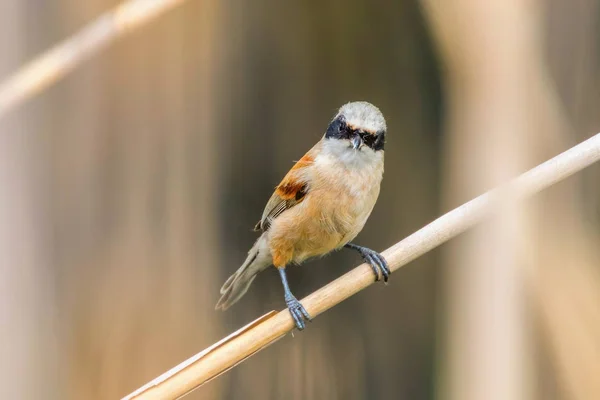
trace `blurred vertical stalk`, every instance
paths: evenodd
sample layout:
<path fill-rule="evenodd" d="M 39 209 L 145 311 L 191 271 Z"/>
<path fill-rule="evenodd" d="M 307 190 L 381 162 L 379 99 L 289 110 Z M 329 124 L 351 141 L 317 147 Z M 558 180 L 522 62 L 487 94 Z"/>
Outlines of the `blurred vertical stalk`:
<path fill-rule="evenodd" d="M 536 210 L 539 223 L 536 233 L 542 242 L 538 252 L 539 256 L 530 283 L 544 341 L 555 377 L 550 387 L 559 386 L 565 398 L 583 400 L 600 398 L 600 256 L 598 219 L 589 214 L 598 203 L 598 175 L 600 168 L 596 167 L 554 188 L 544 196 L 544 205 Z M 598 111 L 598 34 L 598 1 L 586 0 L 571 4 L 557 1 L 547 3 L 548 58 L 558 90 L 562 95 L 567 115 L 572 116 L 573 133 L 556 123 L 561 114 L 556 112 L 547 101 L 538 103 L 546 108 L 544 130 L 551 152 L 567 146 L 596 130 L 600 121 Z M 557 124 L 561 129 L 551 128 Z"/>
<path fill-rule="evenodd" d="M 30 121 L 40 114 L 34 110 L 26 115 L 20 111 L 0 121 L 0 351 L 0 399 L 11 399 L 62 398 L 59 391 L 59 362 L 56 332 L 56 312 L 49 256 L 48 217 L 46 211 L 48 207 L 48 195 L 43 166 L 43 146 L 35 137 L 35 123 Z M 0 60 L 0 77 L 22 62 L 22 52 L 26 44 L 24 38 L 37 29 L 27 25 L 27 3 L 17 0 L 7 0 L 1 5 L 0 22 L 3 32 L 0 42 L 2 53 Z"/>
<path fill-rule="evenodd" d="M 528 364 L 522 312 L 528 305 L 539 323 L 538 340 L 532 350 L 545 350 L 552 364 L 536 371 L 538 398 L 561 397 L 583 400 L 600 397 L 600 382 L 597 378 L 600 362 L 596 338 L 600 331 L 600 283 L 597 267 L 599 256 L 597 235 L 592 234 L 586 220 L 580 175 L 539 196 L 526 214 L 518 214 L 486 226 L 453 245 L 447 254 L 448 270 L 448 318 L 447 359 L 443 361 L 441 398 L 535 398 L 527 379 L 535 377 L 522 366 Z M 541 17 L 547 14 L 538 3 L 457 1 L 450 3 L 425 0 L 426 11 L 436 36 L 441 54 L 447 66 L 446 91 L 448 107 L 448 163 L 446 201 L 454 203 L 475 194 L 488 186 L 552 155 L 571 144 L 564 112 L 545 64 L 544 45 L 541 41 Z M 563 40 L 574 45 L 586 39 L 571 31 Z M 532 301 L 526 305 L 519 291 L 524 288 Z M 550 50 L 558 46 L 552 41 Z"/>
<path fill-rule="evenodd" d="M 534 164 L 530 136 L 529 91 L 538 71 L 540 50 L 536 3 L 515 1 L 487 2 L 472 0 L 445 2 L 425 1 L 426 9 L 446 67 L 445 85 L 447 109 L 446 121 L 447 127 L 444 208 L 449 208 L 509 179 Z M 525 288 L 525 266 L 529 259 L 527 252 L 534 238 L 527 235 L 531 221 L 526 208 L 520 206 L 478 228 L 450 244 L 443 257 L 448 269 L 443 309 L 446 332 L 443 339 L 445 357 L 442 363 L 439 397 L 454 400 L 531 399 L 531 372 L 528 357 Z"/>

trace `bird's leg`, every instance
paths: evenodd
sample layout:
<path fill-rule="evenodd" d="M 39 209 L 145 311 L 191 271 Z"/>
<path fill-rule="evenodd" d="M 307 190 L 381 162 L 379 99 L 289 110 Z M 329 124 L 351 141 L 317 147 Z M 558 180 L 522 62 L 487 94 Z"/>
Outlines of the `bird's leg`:
<path fill-rule="evenodd" d="M 284 289 L 285 302 L 291 315 L 295 322 L 296 326 L 299 330 L 303 330 L 305 327 L 305 321 L 311 321 L 311 318 L 307 311 L 291 292 L 287 280 L 285 269 L 285 267 L 278 267 L 281 279 Z"/>
<path fill-rule="evenodd" d="M 391 273 L 391 272 L 386 261 L 382 255 L 368 248 L 351 243 L 347 243 L 344 247 L 358 251 L 361 255 L 365 262 L 367 262 L 371 267 L 375 275 L 375 280 L 379 281 L 382 275 L 384 282 L 387 282 Z"/>

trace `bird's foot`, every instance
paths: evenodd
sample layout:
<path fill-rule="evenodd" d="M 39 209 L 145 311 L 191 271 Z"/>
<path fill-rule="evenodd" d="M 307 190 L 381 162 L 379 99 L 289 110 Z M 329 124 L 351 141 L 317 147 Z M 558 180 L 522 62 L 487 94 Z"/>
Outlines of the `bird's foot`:
<path fill-rule="evenodd" d="M 295 322 L 296 326 L 299 330 L 303 330 L 305 327 L 305 321 L 311 322 L 312 320 L 309 314 L 303 306 L 294 296 L 290 294 L 286 294 L 285 299 L 287 307 L 291 315 Z"/>
<path fill-rule="evenodd" d="M 346 247 L 356 250 L 360 253 L 365 262 L 367 262 L 371 267 L 375 275 L 375 281 L 379 281 L 383 277 L 383 281 L 387 283 L 391 272 L 387 263 L 387 262 L 383 256 L 377 252 L 368 248 L 349 243 Z"/>

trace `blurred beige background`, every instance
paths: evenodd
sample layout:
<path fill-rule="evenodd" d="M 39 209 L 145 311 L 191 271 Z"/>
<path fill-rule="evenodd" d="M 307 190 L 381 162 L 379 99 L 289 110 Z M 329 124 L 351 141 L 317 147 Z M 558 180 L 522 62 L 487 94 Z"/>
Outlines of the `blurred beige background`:
<path fill-rule="evenodd" d="M 225 313 L 213 311 L 222 282 L 239 266 L 256 237 L 252 230 L 272 190 L 291 165 L 319 139 L 338 107 L 349 100 L 367 100 L 378 106 L 387 118 L 386 170 L 379 202 L 357 242 L 381 251 L 446 211 L 600 131 L 600 10 L 598 1 L 415 1 L 247 2 L 190 0 L 102 51 L 51 88 L 0 120 L 0 399 L 117 399 L 268 310 L 284 308 L 280 279 L 273 270 L 260 275 L 241 303 Z M 600 398 L 600 168 L 594 165 L 500 218 L 482 225 L 394 274 L 388 286 L 375 286 L 318 317 L 304 333 L 289 336 L 188 397 L 198 399 L 517 399 L 584 400 Z M 0 6 L 0 81 L 42 51 L 70 35 L 119 2 L 4 0 Z M 341 252 L 290 270 L 289 279 L 296 295 L 302 297 L 360 263 L 355 253 Z"/>

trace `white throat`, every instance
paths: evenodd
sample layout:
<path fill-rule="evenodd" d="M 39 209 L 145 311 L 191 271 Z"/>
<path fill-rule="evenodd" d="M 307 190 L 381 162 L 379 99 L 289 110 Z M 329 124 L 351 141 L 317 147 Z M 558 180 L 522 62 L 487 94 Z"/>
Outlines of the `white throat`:
<path fill-rule="evenodd" d="M 355 170 L 369 172 L 375 169 L 380 169 L 383 162 L 383 151 L 375 151 L 364 144 L 360 149 L 354 149 L 349 141 L 345 140 L 331 139 L 323 139 L 323 145 L 321 154 L 317 158 L 317 162 L 320 157 L 322 162 L 326 163 L 331 162 L 336 163 L 340 163 L 350 170 Z"/>
<path fill-rule="evenodd" d="M 379 190 L 379 186 L 383 176 L 384 164 L 384 158 L 383 151 L 375 151 L 365 145 L 359 150 L 355 150 L 347 140 L 333 139 L 323 139 L 321 152 L 315 159 L 315 163 L 321 180 L 327 185 L 335 185 L 343 184 L 351 196 L 358 198 L 371 195 L 373 190 L 378 194 Z"/>

